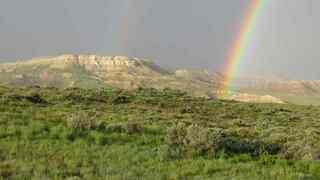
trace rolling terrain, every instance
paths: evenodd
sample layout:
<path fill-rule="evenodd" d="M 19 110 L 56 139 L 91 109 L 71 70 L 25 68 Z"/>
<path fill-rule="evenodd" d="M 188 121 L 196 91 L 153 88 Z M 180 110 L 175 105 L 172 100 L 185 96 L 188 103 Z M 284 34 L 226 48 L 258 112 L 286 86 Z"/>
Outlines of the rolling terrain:
<path fill-rule="evenodd" d="M 129 90 L 135 89 L 139 87 L 143 87 L 160 89 L 169 88 L 183 90 L 194 96 L 203 97 L 216 97 L 219 89 L 224 83 L 224 75 L 219 73 L 213 73 L 203 70 L 178 69 L 174 71 L 169 71 L 147 60 L 122 56 L 73 55 L 73 54 L 54 57 L 42 57 L 29 60 L 22 60 L 11 63 L 4 63 L 0 64 L 0 84 L 18 86 L 31 86 L 52 87 L 65 88 L 76 87 L 92 89 L 106 87 L 116 87 Z M 232 87 L 232 92 L 222 92 L 227 94 L 226 98 L 231 100 L 268 103 L 291 103 L 307 105 L 311 104 L 320 105 L 320 81 L 295 81 L 275 76 L 270 77 L 251 76 L 253 77 L 240 77 L 234 80 Z"/>
<path fill-rule="evenodd" d="M 226 179 L 230 178 L 241 179 L 318 179 L 320 175 L 320 143 L 319 128 L 320 109 L 316 106 L 307 106 L 293 105 L 292 102 L 299 104 L 312 104 L 308 98 L 312 99 L 314 104 L 318 104 L 319 90 L 318 81 L 292 81 L 280 79 L 246 78 L 237 79 L 232 90 L 225 99 L 214 98 L 224 79 L 222 74 L 199 70 L 179 69 L 173 72 L 166 70 L 147 60 L 117 56 L 75 55 L 65 55 L 56 57 L 45 57 L 11 63 L 0 64 L 0 150 L 0 179 L 177 179 L 210 179 L 215 178 Z M 287 101 L 291 97 L 302 98 Z"/>

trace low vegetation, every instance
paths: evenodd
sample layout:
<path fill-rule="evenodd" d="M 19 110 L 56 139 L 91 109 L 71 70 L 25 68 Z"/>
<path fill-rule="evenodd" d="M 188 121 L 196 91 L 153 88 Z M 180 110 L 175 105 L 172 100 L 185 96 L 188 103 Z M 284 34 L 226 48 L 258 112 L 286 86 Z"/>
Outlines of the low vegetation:
<path fill-rule="evenodd" d="M 301 106 L 286 104 L 258 104 L 190 97 L 184 92 L 168 89 L 159 90 L 142 88 L 132 91 L 126 91 L 110 88 L 92 90 L 75 88 L 66 89 L 31 87 L 20 88 L 0 87 L 0 179 L 137 179 L 272 179 L 320 179 L 320 107 L 314 106 Z"/>

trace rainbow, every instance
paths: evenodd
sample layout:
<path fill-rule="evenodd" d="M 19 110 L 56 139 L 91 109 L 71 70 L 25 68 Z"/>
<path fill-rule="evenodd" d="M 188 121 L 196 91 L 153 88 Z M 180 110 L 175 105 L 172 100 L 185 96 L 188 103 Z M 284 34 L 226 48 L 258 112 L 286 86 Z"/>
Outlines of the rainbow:
<path fill-rule="evenodd" d="M 232 47 L 228 53 L 227 55 L 226 64 L 223 71 L 224 77 L 223 85 L 219 88 L 219 96 L 223 97 L 227 95 L 230 90 L 231 83 L 235 76 L 237 68 L 238 67 L 241 60 L 243 60 L 243 57 L 251 40 L 251 36 L 253 33 L 255 29 L 258 15 L 263 5 L 266 0 L 249 0 L 251 1 L 244 15 L 244 19 L 237 34 Z"/>

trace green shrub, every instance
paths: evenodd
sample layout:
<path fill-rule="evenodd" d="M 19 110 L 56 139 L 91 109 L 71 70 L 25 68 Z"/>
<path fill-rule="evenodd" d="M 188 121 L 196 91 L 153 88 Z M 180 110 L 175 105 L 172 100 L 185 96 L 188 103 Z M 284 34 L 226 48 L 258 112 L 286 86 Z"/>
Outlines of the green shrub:
<path fill-rule="evenodd" d="M 196 125 L 192 125 L 187 128 L 186 139 L 187 144 L 186 145 L 192 148 L 197 150 L 197 151 L 202 153 L 209 152 L 209 151 L 214 153 L 220 149 L 221 149 L 222 137 L 221 131 L 217 129 L 212 129 L 204 128 Z"/>
<path fill-rule="evenodd" d="M 68 118 L 67 122 L 67 126 L 72 129 L 81 131 L 88 130 L 96 129 L 99 127 L 99 123 L 97 121 L 95 116 L 88 116 L 90 115 L 84 112 L 79 112 L 81 113 L 73 114 Z"/>
<path fill-rule="evenodd" d="M 285 143 L 281 151 L 281 156 L 287 159 L 304 160 L 320 160 L 320 145 L 307 142 L 299 141 L 301 142 L 289 142 Z"/>
<path fill-rule="evenodd" d="M 320 143 L 319 133 L 317 129 L 315 128 L 310 128 L 300 131 L 298 131 L 293 135 L 287 137 L 287 141 L 283 144 L 281 151 L 281 156 L 287 159 L 306 160 L 320 160 L 320 148 L 319 141 Z"/>
<path fill-rule="evenodd" d="M 183 123 L 178 123 L 179 124 L 175 125 L 174 126 L 169 128 L 167 133 L 166 140 L 167 144 L 170 146 L 176 146 L 183 145 L 187 144 L 186 140 L 187 130 L 187 126 Z"/>
<path fill-rule="evenodd" d="M 183 123 L 178 123 L 178 124 L 170 128 L 169 128 L 166 139 L 167 144 L 172 148 L 176 148 L 180 146 L 184 147 L 187 151 L 194 151 L 201 154 L 210 152 L 214 154 L 215 153 L 221 149 L 221 144 L 223 139 L 221 131 L 218 129 L 214 129 L 204 128 L 197 125 L 193 125 L 187 126 Z"/>

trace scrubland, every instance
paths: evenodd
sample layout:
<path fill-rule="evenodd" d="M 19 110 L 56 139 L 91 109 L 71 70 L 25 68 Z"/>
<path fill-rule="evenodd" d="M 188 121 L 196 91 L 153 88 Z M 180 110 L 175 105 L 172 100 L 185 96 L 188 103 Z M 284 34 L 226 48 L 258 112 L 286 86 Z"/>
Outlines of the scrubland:
<path fill-rule="evenodd" d="M 260 179 L 320 179 L 320 107 L 291 105 L 242 103 L 215 99 L 196 98 L 180 91 L 168 89 L 158 90 L 141 88 L 131 91 L 109 88 L 91 90 L 76 88 L 64 89 L 32 87 L 17 88 L 1 86 L 0 91 L 0 179 L 143 179 Z"/>

